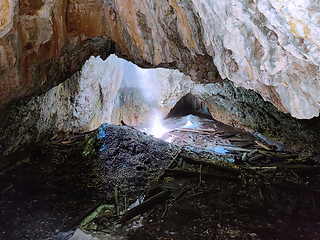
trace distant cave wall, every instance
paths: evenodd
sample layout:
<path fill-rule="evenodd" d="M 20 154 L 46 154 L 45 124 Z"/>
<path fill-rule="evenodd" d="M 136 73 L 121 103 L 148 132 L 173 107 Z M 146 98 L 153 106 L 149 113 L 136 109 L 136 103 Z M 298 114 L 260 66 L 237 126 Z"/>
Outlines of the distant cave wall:
<path fill-rule="evenodd" d="M 277 141 L 300 152 L 313 153 L 317 156 L 320 152 L 320 118 L 316 117 L 310 120 L 293 118 L 290 114 L 281 112 L 272 104 L 266 101 L 257 93 L 251 90 L 248 90 L 242 87 L 237 87 L 230 81 L 226 81 L 210 84 L 196 84 L 192 90 L 192 94 L 205 102 L 213 118 L 226 124 L 246 129 L 252 132 L 257 132 L 269 138 Z"/>
<path fill-rule="evenodd" d="M 193 114 L 201 114 L 211 116 L 210 112 L 205 103 L 206 102 L 201 101 L 198 97 L 196 97 L 190 93 L 188 93 L 188 94 L 182 97 L 170 111 L 166 117 L 181 116 L 183 115 L 192 113 Z"/>

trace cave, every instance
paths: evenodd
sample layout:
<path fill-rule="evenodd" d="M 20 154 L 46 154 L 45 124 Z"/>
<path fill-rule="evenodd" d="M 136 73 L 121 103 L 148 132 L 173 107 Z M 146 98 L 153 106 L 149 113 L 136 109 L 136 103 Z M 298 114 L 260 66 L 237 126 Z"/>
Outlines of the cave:
<path fill-rule="evenodd" d="M 194 96 L 190 93 L 188 93 L 188 94 L 182 97 L 170 111 L 166 117 L 167 118 L 175 116 L 179 116 L 190 114 L 196 114 L 205 115 L 208 117 L 212 117 L 205 103 L 203 102 L 198 98 Z"/>
<path fill-rule="evenodd" d="M 161 1 L 117 0 L 95 1 L 57 1 L 5 0 L 0 3 L 0 239 L 53 239 L 57 240 L 154 239 L 319 239 L 320 231 L 320 101 L 319 20 L 320 7 L 313 1 L 217 1 L 195 0 L 189 1 L 169 0 Z"/>

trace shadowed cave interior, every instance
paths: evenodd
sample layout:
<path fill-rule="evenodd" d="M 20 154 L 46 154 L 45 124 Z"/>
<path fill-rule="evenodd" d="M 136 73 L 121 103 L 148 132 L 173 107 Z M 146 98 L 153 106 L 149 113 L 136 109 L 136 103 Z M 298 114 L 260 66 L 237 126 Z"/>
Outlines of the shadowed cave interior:
<path fill-rule="evenodd" d="M 249 128 L 237 128 L 213 119 L 206 101 L 202 101 L 187 90 L 164 115 L 159 109 L 155 111 L 158 93 L 153 91 L 158 82 L 140 84 L 138 80 L 129 80 L 131 76 L 145 76 L 153 81 L 157 78 L 155 69 L 147 73 L 125 62 L 117 74 L 127 71 L 116 87 L 110 98 L 113 107 L 110 119 L 116 123 L 102 121 L 98 128 L 55 135 L 42 141 L 35 143 L 31 149 L 22 150 L 13 164 L 8 165 L 1 171 L 1 227 L 0 236 L 4 239 L 93 239 L 166 239 L 170 237 L 176 239 L 290 239 L 299 234 L 307 239 L 316 238 L 319 224 L 319 164 L 313 154 L 300 156 L 293 148 Z M 241 91 L 219 80 L 216 84 L 226 90 L 246 97 L 255 104 L 262 98 L 247 91 L 242 95 Z M 220 107 L 214 96 L 210 103 L 211 111 L 222 116 L 226 109 L 236 107 L 237 102 Z M 99 97 L 98 107 L 103 110 L 103 104 L 110 101 L 104 95 L 101 84 L 98 92 L 92 92 Z M 142 123 L 130 126 L 121 116 L 136 122 L 139 118 Z M 32 105 L 32 101 L 27 103 L 22 101 L 21 106 Z M 78 85 L 82 84 L 81 78 L 75 78 Z M 168 75 L 169 82 L 176 76 Z M 39 97 L 36 102 L 47 102 Z M 69 88 L 72 84 L 72 79 L 67 83 Z M 228 97 L 218 97 L 228 101 Z"/>

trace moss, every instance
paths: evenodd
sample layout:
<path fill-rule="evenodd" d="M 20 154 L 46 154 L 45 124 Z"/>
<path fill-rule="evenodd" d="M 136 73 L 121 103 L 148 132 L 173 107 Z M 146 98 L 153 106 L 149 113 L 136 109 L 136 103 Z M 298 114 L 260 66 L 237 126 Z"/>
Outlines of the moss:
<path fill-rule="evenodd" d="M 96 142 L 96 137 L 91 137 L 93 138 L 90 138 L 85 146 L 83 151 L 82 154 L 85 157 L 94 157 L 96 153 L 96 146 L 97 140 Z"/>

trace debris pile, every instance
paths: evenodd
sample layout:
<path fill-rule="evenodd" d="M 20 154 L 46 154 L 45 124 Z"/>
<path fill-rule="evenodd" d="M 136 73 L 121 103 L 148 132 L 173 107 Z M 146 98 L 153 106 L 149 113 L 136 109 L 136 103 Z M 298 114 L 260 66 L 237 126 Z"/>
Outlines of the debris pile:
<path fill-rule="evenodd" d="M 128 239 L 275 239 L 313 239 L 318 238 L 320 222 L 320 207 L 319 164 L 310 157 L 301 157 L 290 152 L 275 150 L 277 146 L 272 146 L 254 139 L 244 140 L 240 136 L 207 130 L 189 129 L 174 130 L 176 138 L 180 143 L 180 147 L 171 153 L 170 161 L 162 171 L 149 179 L 141 195 L 145 196 L 144 201 L 129 210 L 124 209 L 120 215 L 114 209 L 114 215 L 99 215 L 98 221 L 108 225 L 107 228 L 97 225 L 92 229 L 85 229 L 89 231 L 103 231 L 110 234 L 116 234 L 119 224 L 132 224 L 139 221 L 139 227 L 131 229 L 128 233 Z M 219 144 L 228 149 L 228 154 L 218 155 L 209 151 L 199 139 Z M 192 145 L 186 138 L 197 139 L 199 144 Z M 241 142 L 242 146 L 229 144 L 233 141 Z"/>
<path fill-rule="evenodd" d="M 133 239 L 320 239 L 320 165 L 310 156 L 301 157 L 297 154 L 285 151 L 251 136 L 227 132 L 219 132 L 207 129 L 175 129 L 168 133 L 175 136 L 174 144 L 157 139 L 130 127 L 104 124 L 94 131 L 53 140 L 39 146 L 33 156 L 29 156 L 0 174 L 1 192 L 1 233 L 4 238 L 35 239 L 46 239 L 50 236 L 66 239 L 60 236 L 70 236 L 70 231 L 79 228 L 88 235 L 101 239 L 120 237 Z M 222 147 L 228 151 L 220 154 L 211 150 L 217 147 Z M 23 202 L 18 200 L 21 195 L 25 196 Z"/>

